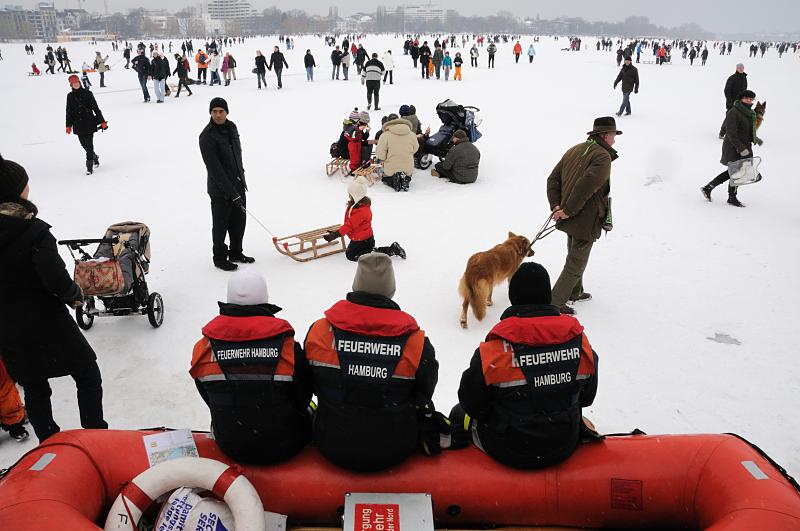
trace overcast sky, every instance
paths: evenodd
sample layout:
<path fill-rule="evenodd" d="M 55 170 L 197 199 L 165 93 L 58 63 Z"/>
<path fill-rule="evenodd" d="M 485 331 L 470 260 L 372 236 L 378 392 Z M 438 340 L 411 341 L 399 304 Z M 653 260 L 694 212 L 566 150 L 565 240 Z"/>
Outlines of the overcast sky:
<path fill-rule="evenodd" d="M 723 33 L 800 31 L 800 2 L 796 0 L 763 0 L 759 2 L 739 0 L 676 0 L 654 1 L 592 0 L 571 0 L 567 2 L 551 0 L 442 0 L 436 3 L 446 8 L 457 8 L 462 15 L 489 15 L 503 9 L 520 16 L 534 16 L 538 13 L 542 18 L 553 18 L 559 16 L 580 16 L 588 20 L 618 21 L 632 15 L 648 16 L 652 22 L 666 26 L 674 26 L 689 22 L 697 23 L 709 31 Z M 340 0 L 336 2 L 328 0 L 250 0 L 256 9 L 260 10 L 273 5 L 283 10 L 300 9 L 316 14 L 327 14 L 329 6 L 338 5 L 340 17 L 361 10 L 374 10 L 377 5 L 397 5 L 401 2 L 353 0 Z M 164 8 L 174 11 L 186 6 L 200 3 L 192 0 L 107 0 L 110 12 L 121 11 L 133 7 Z M 84 0 L 83 7 L 90 11 L 102 11 L 103 0 Z M 60 9 L 78 7 L 78 0 L 55 0 L 56 7 Z M 0 0 L 0 3 L 17 4 L 32 8 L 38 0 Z M 423 1 L 408 4 L 428 3 Z"/>

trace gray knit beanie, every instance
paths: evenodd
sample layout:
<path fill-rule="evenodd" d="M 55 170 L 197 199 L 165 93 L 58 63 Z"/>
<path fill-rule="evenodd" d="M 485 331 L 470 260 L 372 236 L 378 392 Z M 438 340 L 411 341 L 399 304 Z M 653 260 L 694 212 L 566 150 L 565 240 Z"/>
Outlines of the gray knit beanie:
<path fill-rule="evenodd" d="M 381 253 L 375 252 L 363 255 L 358 260 L 357 270 L 354 278 L 352 287 L 353 291 L 358 291 L 383 296 L 390 299 L 394 296 L 396 289 L 395 278 L 391 259 L 388 255 Z"/>

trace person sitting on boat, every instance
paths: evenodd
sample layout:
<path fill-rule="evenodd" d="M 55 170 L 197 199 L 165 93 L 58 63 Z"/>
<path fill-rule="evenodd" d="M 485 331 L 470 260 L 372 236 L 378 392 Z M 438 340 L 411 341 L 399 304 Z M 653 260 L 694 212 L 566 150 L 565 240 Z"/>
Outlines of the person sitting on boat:
<path fill-rule="evenodd" d="M 577 448 L 582 426 L 581 408 L 591 406 L 596 395 L 598 358 L 577 319 L 560 313 L 558 308 L 552 305 L 550 279 L 544 267 L 538 263 L 528 262 L 522 264 L 509 283 L 509 298 L 512 305 L 503 312 L 500 322 L 490 332 L 473 355 L 469 368 L 463 373 L 458 393 L 459 403 L 450 413 L 453 428 L 453 448 L 458 440 L 466 447 L 470 437 L 476 446 L 498 462 L 517 469 L 535 469 L 549 466 L 568 458 Z"/>
<path fill-rule="evenodd" d="M 254 464 L 269 464 L 286 460 L 298 453 L 311 439 L 311 415 L 309 409 L 311 394 L 310 376 L 302 347 L 294 339 L 294 330 L 288 322 L 274 316 L 281 308 L 269 303 L 267 284 L 262 276 L 251 268 L 240 270 L 229 279 L 227 290 L 227 303 L 219 302 L 220 314 L 202 329 L 203 338 L 194 346 L 190 371 L 201 396 L 210 409 L 213 435 L 220 449 L 229 457 L 241 463 Z"/>
<path fill-rule="evenodd" d="M 359 258 L 352 292 L 325 312 L 325 317 L 316 321 L 310 328 L 304 345 L 319 403 L 313 426 L 313 441 L 324 457 L 342 468 L 358 471 L 376 471 L 398 464 L 414 453 L 419 441 L 427 453 L 440 453 L 439 428 L 444 417 L 434 412 L 431 399 L 438 379 L 438 364 L 433 346 L 412 316 L 402 311 L 392 299 L 396 285 L 391 259 L 386 254 L 370 253 Z"/>

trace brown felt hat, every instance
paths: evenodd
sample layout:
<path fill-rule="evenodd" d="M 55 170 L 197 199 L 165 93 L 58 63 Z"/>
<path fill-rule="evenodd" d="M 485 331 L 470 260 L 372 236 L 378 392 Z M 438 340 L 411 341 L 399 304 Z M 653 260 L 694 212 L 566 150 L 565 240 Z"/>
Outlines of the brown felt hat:
<path fill-rule="evenodd" d="M 592 131 L 586 132 L 589 136 L 602 134 L 610 132 L 614 132 L 618 135 L 624 134 L 619 130 L 617 130 L 616 123 L 614 118 L 609 116 L 604 117 L 595 118 Z"/>

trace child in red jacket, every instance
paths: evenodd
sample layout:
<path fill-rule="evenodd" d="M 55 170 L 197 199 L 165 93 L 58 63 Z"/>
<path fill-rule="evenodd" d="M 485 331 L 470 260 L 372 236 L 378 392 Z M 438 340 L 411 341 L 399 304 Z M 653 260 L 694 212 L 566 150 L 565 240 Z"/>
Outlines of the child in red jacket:
<path fill-rule="evenodd" d="M 332 231 L 322 237 L 327 241 L 332 241 L 342 236 L 347 236 L 351 239 L 346 250 L 346 256 L 348 260 L 357 261 L 360 256 L 372 252 L 378 252 L 392 256 L 398 256 L 405 259 L 406 255 L 405 250 L 395 241 L 390 246 L 382 247 L 375 247 L 375 242 L 371 224 L 372 218 L 371 201 L 367 194 L 368 181 L 363 177 L 357 177 L 348 187 L 349 198 L 343 223 L 337 231 Z"/>
<path fill-rule="evenodd" d="M 368 112 L 361 112 L 355 126 L 343 135 L 348 142 L 348 150 L 350 163 L 349 166 L 351 171 L 357 169 L 368 156 L 371 151 L 371 146 L 368 151 L 364 148 L 368 146 L 369 126 L 369 122 L 370 118 Z"/>

